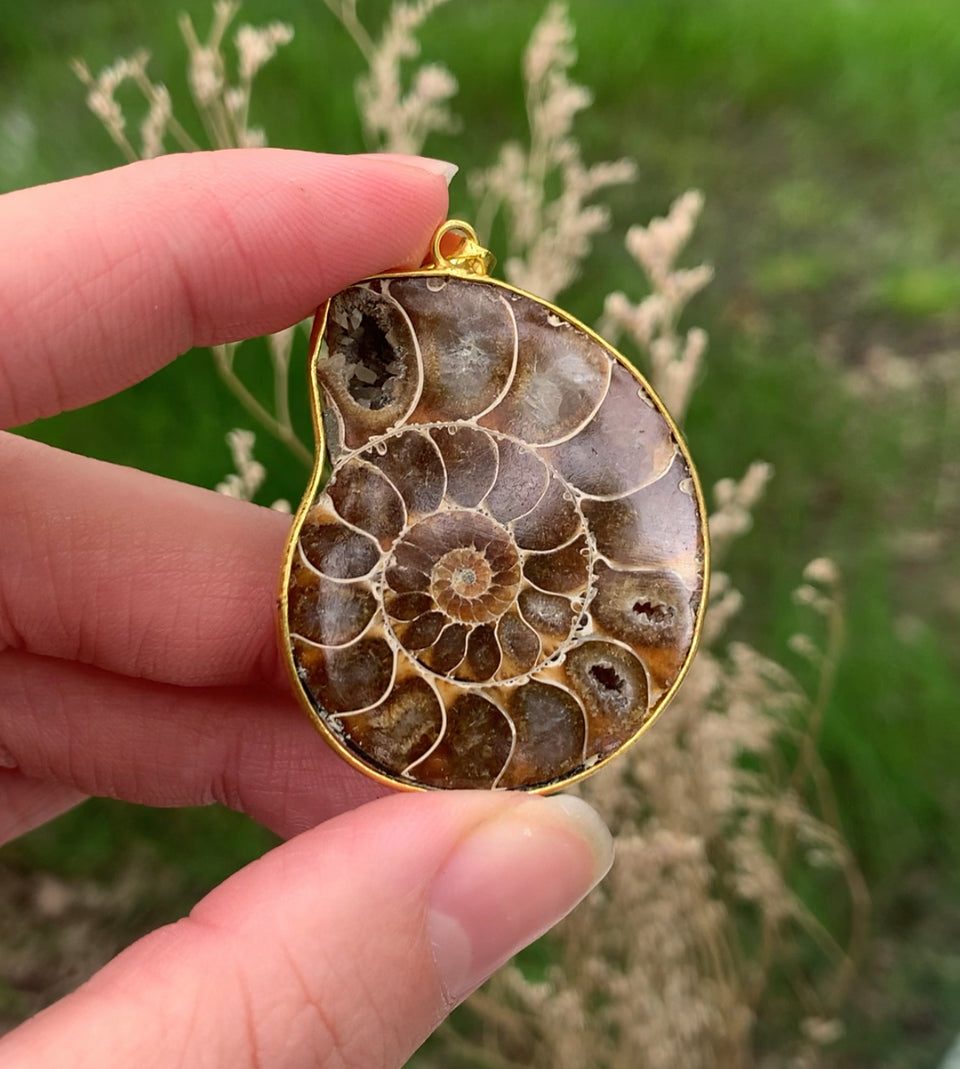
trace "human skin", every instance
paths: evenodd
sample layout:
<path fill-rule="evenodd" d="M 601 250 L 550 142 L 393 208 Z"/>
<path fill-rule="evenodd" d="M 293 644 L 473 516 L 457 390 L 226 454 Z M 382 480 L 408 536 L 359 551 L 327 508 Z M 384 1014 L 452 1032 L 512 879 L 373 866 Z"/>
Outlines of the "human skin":
<path fill-rule="evenodd" d="M 400 1065 L 452 1008 L 506 959 L 568 912 L 608 870 L 612 855 L 609 834 L 591 809 L 577 799 L 474 792 L 391 795 L 350 768 L 323 745 L 290 696 L 275 640 L 275 580 L 290 517 L 203 490 L 0 433 L 0 844 L 95 794 L 159 806 L 222 803 L 249 814 L 289 840 L 214 889 L 186 918 L 135 943 L 78 990 L 0 1040 L 4 1069 L 107 1067 L 383 1067 Z M 0 197 L 0 426 L 11 427 L 93 402 L 141 380 L 188 349 L 275 331 L 308 315 L 324 298 L 363 276 L 419 263 L 447 207 L 443 167 L 415 157 L 338 157 L 278 150 L 242 150 L 167 157 Z"/>

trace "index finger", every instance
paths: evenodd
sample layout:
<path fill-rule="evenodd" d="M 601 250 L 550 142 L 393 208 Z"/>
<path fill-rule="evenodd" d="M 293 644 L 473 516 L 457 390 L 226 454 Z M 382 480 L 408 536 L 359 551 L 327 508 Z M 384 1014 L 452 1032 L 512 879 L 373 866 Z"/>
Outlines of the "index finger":
<path fill-rule="evenodd" d="M 397 266 L 418 264 L 427 239 L 447 210 L 443 163 L 416 157 L 335 156 L 279 149 L 244 149 L 168 156 L 69 181 L 0 196 L 0 313 L 4 343 L 0 356 L 0 427 L 16 425 L 99 400 L 144 378 L 192 346 L 216 344 L 277 330 L 310 314 L 323 299 L 359 277 Z"/>

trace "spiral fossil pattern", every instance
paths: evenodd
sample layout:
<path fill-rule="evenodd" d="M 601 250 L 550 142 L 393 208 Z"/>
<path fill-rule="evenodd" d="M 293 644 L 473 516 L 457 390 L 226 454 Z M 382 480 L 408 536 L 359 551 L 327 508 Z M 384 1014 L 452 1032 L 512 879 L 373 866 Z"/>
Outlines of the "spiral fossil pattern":
<path fill-rule="evenodd" d="M 347 289 L 330 302 L 317 374 L 332 475 L 301 511 L 287 582 L 287 628 L 296 675 L 317 720 L 358 762 L 399 783 L 448 788 L 542 788 L 595 766 L 631 740 L 663 703 L 691 653 L 704 587 L 704 546 L 701 510 L 690 467 L 670 423 L 639 379 L 594 336 L 550 306 L 498 283 L 436 273 L 373 279 Z"/>

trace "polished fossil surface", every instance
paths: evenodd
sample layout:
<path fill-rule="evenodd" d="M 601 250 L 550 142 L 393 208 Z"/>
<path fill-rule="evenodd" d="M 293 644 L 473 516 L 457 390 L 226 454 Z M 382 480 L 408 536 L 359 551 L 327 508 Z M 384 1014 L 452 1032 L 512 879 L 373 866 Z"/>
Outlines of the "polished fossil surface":
<path fill-rule="evenodd" d="M 688 458 L 669 419 L 640 378 L 592 333 L 551 306 L 496 282 L 428 272 L 370 280 L 347 289 L 330 301 L 316 373 L 331 474 L 323 491 L 310 490 L 298 517 L 286 578 L 284 631 L 293 672 L 318 726 L 353 763 L 400 786 L 545 789 L 578 777 L 632 741 L 673 691 L 691 654 L 703 601 L 705 556 L 702 505 Z"/>

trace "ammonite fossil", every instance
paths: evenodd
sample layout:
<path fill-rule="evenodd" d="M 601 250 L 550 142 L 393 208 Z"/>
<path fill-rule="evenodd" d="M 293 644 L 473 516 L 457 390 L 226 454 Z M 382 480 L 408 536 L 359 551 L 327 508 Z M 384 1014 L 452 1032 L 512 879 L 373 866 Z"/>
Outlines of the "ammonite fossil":
<path fill-rule="evenodd" d="M 466 223 L 447 222 L 434 239 L 432 263 L 419 270 L 367 279 L 336 295 L 319 314 L 312 345 L 311 380 L 318 443 L 315 469 L 288 542 L 281 588 L 281 636 L 294 686 L 323 736 L 355 766 L 397 787 L 554 789 L 579 778 L 611 759 L 647 727 L 678 686 L 695 647 L 705 597 L 706 553 L 703 504 L 694 470 L 676 428 L 650 388 L 628 362 L 582 324 L 550 304 L 486 276 L 489 258 Z M 323 490 L 324 438 L 331 471 Z M 440 247 L 452 239 L 460 245 L 447 256 Z"/>

